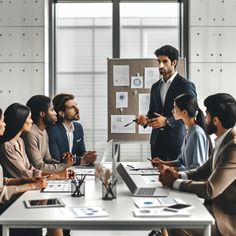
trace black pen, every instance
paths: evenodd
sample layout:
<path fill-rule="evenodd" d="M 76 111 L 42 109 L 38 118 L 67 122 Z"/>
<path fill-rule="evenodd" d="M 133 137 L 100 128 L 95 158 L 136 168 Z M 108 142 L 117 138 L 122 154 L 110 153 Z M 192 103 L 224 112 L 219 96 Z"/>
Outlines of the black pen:
<path fill-rule="evenodd" d="M 127 167 L 129 167 L 133 169 L 135 168 L 135 167 L 131 165 L 127 165 Z"/>
<path fill-rule="evenodd" d="M 133 122 L 137 122 L 138 119 L 134 119 L 133 121 L 132 119 L 132 122 L 125 124 L 124 127 L 126 127 L 133 123 Z"/>
<path fill-rule="evenodd" d="M 143 125 L 143 128 L 147 128 L 148 124 L 152 122 L 153 121 L 148 121 L 147 123 Z"/>
<path fill-rule="evenodd" d="M 148 160 L 152 162 L 152 159 L 150 158 L 145 158 Z"/>

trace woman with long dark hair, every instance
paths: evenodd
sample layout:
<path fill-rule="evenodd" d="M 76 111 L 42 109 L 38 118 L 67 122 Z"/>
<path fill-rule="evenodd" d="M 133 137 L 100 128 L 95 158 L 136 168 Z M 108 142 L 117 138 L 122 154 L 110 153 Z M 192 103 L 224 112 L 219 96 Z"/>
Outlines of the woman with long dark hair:
<path fill-rule="evenodd" d="M 47 186 L 46 179 L 40 178 L 31 178 L 19 179 L 7 178 L 3 178 L 2 166 L 0 164 L 0 203 L 10 200 L 15 194 L 24 192 L 28 190 L 39 189 L 45 188 Z M 2 136 L 5 130 L 6 125 L 4 121 L 4 116 L 3 116 L 1 108 L 0 109 L 0 136 Z"/>
<path fill-rule="evenodd" d="M 26 132 L 29 131 L 32 125 L 31 113 L 29 108 L 21 104 L 17 103 L 14 103 L 5 110 L 4 115 L 6 126 L 5 132 L 1 138 L 0 136 L 0 146 L 1 144 L 0 153 L 0 159 L 4 172 L 4 176 L 12 178 L 17 178 L 32 177 L 41 176 L 42 171 L 36 169 L 31 165 L 25 152 L 25 148 L 24 143 L 21 137 L 22 132 Z"/>
<path fill-rule="evenodd" d="M 159 167 L 163 165 L 173 166 L 176 170 L 187 170 L 196 168 L 202 165 L 207 159 L 212 149 L 212 145 L 209 137 L 206 131 L 206 125 L 204 115 L 202 111 L 198 105 L 197 98 L 189 94 L 182 94 L 175 98 L 174 103 L 173 114 L 176 120 L 182 120 L 187 128 L 187 133 L 182 146 L 180 155 L 178 156 L 176 160 L 172 161 L 163 161 L 158 158 L 154 158 L 152 162 L 153 165 Z"/>
<path fill-rule="evenodd" d="M 29 162 L 27 155 L 26 155 L 24 143 L 21 137 L 20 137 L 23 132 L 29 131 L 32 125 L 31 112 L 28 107 L 18 103 L 14 103 L 8 107 L 4 113 L 5 122 L 4 123 L 2 111 L 0 108 L 0 119 L 1 117 L 0 126 L 0 146 L 1 144 L 0 153 L 0 160 L 2 167 L 0 164 L 0 202 L 8 200 L 14 195 L 18 193 L 24 192 L 28 190 L 45 188 L 47 185 L 46 178 L 39 178 L 41 177 L 32 178 L 36 176 L 41 176 L 42 171 L 34 168 Z M 15 229 L 11 231 L 11 235 L 19 235 L 30 236 L 35 235 L 33 236 L 41 235 L 41 229 Z M 62 229 L 48 229 L 48 236 L 62 236 L 63 234 Z M 4 175 L 11 178 L 3 178 L 2 165 L 4 170 Z M 10 186 L 3 186 L 5 185 L 12 185 Z M 1 184 L 1 179 L 3 181 Z"/>
<path fill-rule="evenodd" d="M 22 193 L 29 190 L 39 190 L 44 188 L 48 185 L 47 184 L 46 178 L 16 178 L 18 179 L 10 178 L 4 178 L 3 176 L 3 172 L 1 164 L 0 166 L 0 214 L 13 202 L 20 192 L 21 193 Z M 24 234 L 25 236 L 33 234 L 35 236 L 36 236 L 41 233 L 29 230 L 16 229 L 18 230 L 11 230 L 11 236 L 23 235 Z M 4 122 L 4 118 L 3 113 L 1 107 L 0 110 L 0 138 L 3 135 L 6 128 L 6 123 Z M 1 227 L 0 229 L 0 235 L 1 233 Z"/>

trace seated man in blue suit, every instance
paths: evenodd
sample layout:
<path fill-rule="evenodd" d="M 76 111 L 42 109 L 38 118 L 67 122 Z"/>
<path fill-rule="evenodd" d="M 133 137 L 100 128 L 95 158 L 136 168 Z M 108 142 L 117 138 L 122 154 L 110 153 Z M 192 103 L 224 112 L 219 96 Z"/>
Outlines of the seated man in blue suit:
<path fill-rule="evenodd" d="M 48 127 L 47 130 L 49 138 L 49 146 L 51 155 L 54 159 L 61 160 L 64 153 L 68 152 L 73 154 L 76 158 L 76 165 L 87 165 L 85 164 L 92 165 L 95 161 L 97 156 L 96 151 L 88 151 L 86 152 L 84 140 L 84 133 L 83 128 L 81 124 L 77 122 L 80 118 L 79 109 L 73 95 L 71 94 L 58 94 L 53 98 L 53 102 L 54 108 L 57 113 L 57 123 Z"/>

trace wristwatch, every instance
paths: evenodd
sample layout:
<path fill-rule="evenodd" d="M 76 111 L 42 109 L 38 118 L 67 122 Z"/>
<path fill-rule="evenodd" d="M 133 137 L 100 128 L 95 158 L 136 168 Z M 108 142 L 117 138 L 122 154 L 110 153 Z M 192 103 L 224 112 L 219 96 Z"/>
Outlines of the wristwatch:
<path fill-rule="evenodd" d="M 166 121 L 166 126 L 171 126 L 171 124 L 169 118 L 167 118 Z"/>

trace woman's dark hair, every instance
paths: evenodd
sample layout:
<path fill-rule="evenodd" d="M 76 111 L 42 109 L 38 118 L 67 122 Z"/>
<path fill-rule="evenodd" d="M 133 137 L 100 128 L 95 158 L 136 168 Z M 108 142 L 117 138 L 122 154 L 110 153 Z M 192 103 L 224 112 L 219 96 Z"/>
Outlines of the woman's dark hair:
<path fill-rule="evenodd" d="M 2 117 L 2 109 L 0 107 L 0 120 Z"/>
<path fill-rule="evenodd" d="M 207 135 L 205 116 L 204 118 L 204 114 L 200 108 L 199 109 L 197 98 L 190 94 L 182 94 L 178 96 L 174 99 L 176 105 L 181 111 L 186 110 L 187 113 L 190 118 L 195 118 L 196 120 L 196 124 L 198 124 L 204 131 L 208 138 L 209 142 L 209 154 L 211 154 L 213 146 L 210 138 L 208 134 Z"/>
<path fill-rule="evenodd" d="M 4 135 L 1 137 L 0 138 L 0 143 L 1 145 L 5 142 L 10 140 L 16 136 L 17 134 L 22 128 L 26 120 L 30 113 L 30 108 L 28 108 L 28 107 L 18 103 L 13 103 L 5 110 L 4 115 L 4 120 L 6 124 L 6 127 Z"/>

